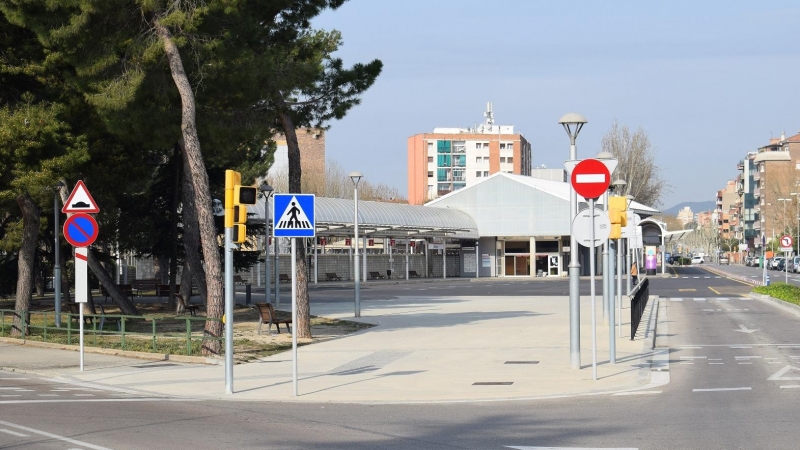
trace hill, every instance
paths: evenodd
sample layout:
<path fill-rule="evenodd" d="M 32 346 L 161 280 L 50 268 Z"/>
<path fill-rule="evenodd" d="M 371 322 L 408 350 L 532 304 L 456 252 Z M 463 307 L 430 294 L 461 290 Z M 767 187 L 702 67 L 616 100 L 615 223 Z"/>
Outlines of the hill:
<path fill-rule="evenodd" d="M 664 215 L 669 215 L 676 216 L 680 210 L 687 206 L 689 206 L 693 213 L 695 213 L 712 210 L 716 208 L 716 201 L 705 201 L 701 202 L 683 202 L 662 211 Z"/>

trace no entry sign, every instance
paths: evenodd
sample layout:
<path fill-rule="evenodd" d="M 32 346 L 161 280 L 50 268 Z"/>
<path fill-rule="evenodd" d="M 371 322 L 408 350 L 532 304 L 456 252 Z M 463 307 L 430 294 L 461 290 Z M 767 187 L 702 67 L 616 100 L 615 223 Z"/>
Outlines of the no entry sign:
<path fill-rule="evenodd" d="M 608 169 L 601 161 L 594 159 L 587 159 L 578 163 L 572 171 L 571 179 L 571 183 L 576 192 L 583 197 L 587 199 L 598 198 L 607 190 L 610 183 L 610 174 Z"/>
<path fill-rule="evenodd" d="M 79 213 L 68 217 L 63 226 L 63 233 L 66 240 L 75 247 L 86 247 L 92 244 L 95 240 L 99 232 L 99 228 L 94 218 L 87 214 Z"/>

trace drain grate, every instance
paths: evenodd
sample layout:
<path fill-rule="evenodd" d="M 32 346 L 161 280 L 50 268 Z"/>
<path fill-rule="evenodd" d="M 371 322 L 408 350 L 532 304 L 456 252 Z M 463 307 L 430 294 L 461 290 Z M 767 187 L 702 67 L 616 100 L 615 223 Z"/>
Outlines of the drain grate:
<path fill-rule="evenodd" d="M 540 362 L 538 361 L 506 361 L 505 364 L 537 364 Z"/>
<path fill-rule="evenodd" d="M 512 382 L 474 382 L 473 385 L 476 386 L 502 386 L 511 385 L 514 383 Z"/>

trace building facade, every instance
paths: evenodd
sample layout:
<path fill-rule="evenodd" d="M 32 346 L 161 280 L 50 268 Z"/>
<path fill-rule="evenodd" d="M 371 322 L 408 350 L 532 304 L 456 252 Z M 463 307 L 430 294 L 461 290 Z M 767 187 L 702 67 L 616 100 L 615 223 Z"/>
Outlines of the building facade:
<path fill-rule="evenodd" d="M 485 123 L 471 128 L 435 128 L 432 133 L 417 134 L 408 138 L 407 144 L 408 164 L 408 200 L 410 204 L 418 205 L 466 187 L 495 173 L 500 172 L 529 176 L 531 172 L 531 145 L 521 133 L 515 133 L 513 126 L 494 125 L 493 112 L 489 103 Z"/>

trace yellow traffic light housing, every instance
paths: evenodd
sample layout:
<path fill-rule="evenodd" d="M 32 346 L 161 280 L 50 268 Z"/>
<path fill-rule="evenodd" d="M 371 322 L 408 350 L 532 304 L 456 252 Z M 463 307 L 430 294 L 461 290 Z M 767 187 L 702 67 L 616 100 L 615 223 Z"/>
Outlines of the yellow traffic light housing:
<path fill-rule="evenodd" d="M 627 198 L 619 196 L 610 196 L 608 208 L 609 218 L 611 225 L 611 231 L 608 239 L 621 239 L 621 228 L 627 225 Z"/>
<path fill-rule="evenodd" d="M 233 228 L 233 243 L 241 243 L 246 241 L 246 232 L 247 210 L 246 205 L 254 205 L 257 201 L 257 191 L 256 187 L 241 186 L 241 174 L 232 170 L 226 170 L 225 197 L 225 228 Z"/>

